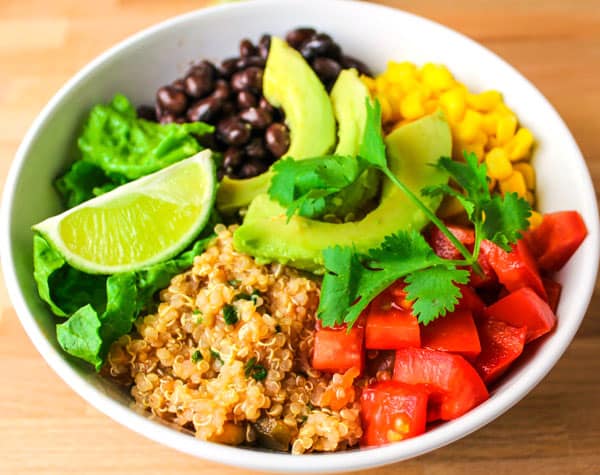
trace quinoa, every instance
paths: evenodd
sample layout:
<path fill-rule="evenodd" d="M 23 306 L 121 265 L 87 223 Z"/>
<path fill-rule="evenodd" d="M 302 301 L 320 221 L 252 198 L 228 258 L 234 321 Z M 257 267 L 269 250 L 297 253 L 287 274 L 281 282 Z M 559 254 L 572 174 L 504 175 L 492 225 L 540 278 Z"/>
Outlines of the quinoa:
<path fill-rule="evenodd" d="M 136 406 L 168 422 L 192 431 L 200 439 L 237 445 L 255 443 L 258 438 L 256 421 L 275 423 L 288 434 L 292 453 L 341 450 L 357 444 L 362 434 L 354 379 L 357 375 L 350 371 L 343 375 L 321 373 L 311 368 L 310 361 L 314 338 L 315 315 L 319 300 L 319 282 L 281 264 L 259 265 L 252 257 L 235 251 L 232 238 L 235 228 L 218 225 L 215 229 L 217 237 L 204 253 L 196 257 L 192 269 L 174 277 L 169 286 L 160 293 L 160 302 L 156 313 L 140 317 L 136 322 L 134 334 L 124 336 L 111 346 L 105 369 L 112 378 L 129 387 Z"/>

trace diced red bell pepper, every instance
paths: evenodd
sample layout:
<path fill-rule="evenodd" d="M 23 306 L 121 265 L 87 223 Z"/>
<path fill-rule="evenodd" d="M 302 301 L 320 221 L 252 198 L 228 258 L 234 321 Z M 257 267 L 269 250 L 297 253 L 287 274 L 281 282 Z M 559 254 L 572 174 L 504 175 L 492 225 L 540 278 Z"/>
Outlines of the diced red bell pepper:
<path fill-rule="evenodd" d="M 454 353 L 458 353 L 470 359 L 474 358 L 481 352 L 481 348 L 478 333 L 470 310 L 458 310 L 436 320 L 421 328 L 421 337 L 422 347 L 434 350 L 446 351 Z"/>
<path fill-rule="evenodd" d="M 527 237 L 531 245 L 532 250 L 540 268 L 549 271 L 556 271 L 562 268 L 579 247 L 587 235 L 587 228 L 580 214 L 576 211 L 564 211 L 545 214 L 540 226 L 528 233 Z"/>
<path fill-rule="evenodd" d="M 437 227 L 433 226 L 429 230 L 427 238 L 435 253 L 439 256 L 445 259 L 460 259 L 463 257 L 458 250 L 446 236 Z M 481 253 L 478 259 L 478 263 L 483 272 L 483 276 L 471 271 L 470 284 L 475 287 L 482 287 L 491 285 L 497 282 L 495 274 L 484 255 Z M 470 228 L 446 224 L 448 228 L 452 233 L 469 251 L 473 250 L 475 238 L 474 230 Z"/>
<path fill-rule="evenodd" d="M 428 394 L 423 387 L 405 385 L 396 381 L 383 381 L 370 386 L 363 390 L 360 401 L 363 436 L 361 440 L 361 446 L 376 446 L 413 437 L 424 433 L 426 425 L 427 404 Z"/>
<path fill-rule="evenodd" d="M 486 254 L 481 249 L 477 262 L 482 272 L 482 275 L 478 274 L 472 269 L 470 269 L 470 279 L 469 284 L 475 288 L 488 288 L 498 284 L 498 278 Z"/>
<path fill-rule="evenodd" d="M 490 318 L 502 321 L 516 327 L 527 326 L 526 342 L 529 342 L 549 332 L 555 326 L 557 319 L 547 302 L 543 300 L 530 288 L 524 287 L 513 292 L 497 301 L 486 309 L 486 313 Z"/>
<path fill-rule="evenodd" d="M 523 350 L 527 331 L 527 327 L 514 327 L 504 322 L 488 318 L 484 318 L 479 322 L 478 327 L 482 350 L 480 354 L 475 360 L 473 364 L 485 383 L 491 383 L 504 373 L 513 361 L 519 357 Z"/>
<path fill-rule="evenodd" d="M 396 355 L 393 379 L 407 384 L 422 385 L 427 388 L 430 396 L 429 409 L 430 413 L 429 420 L 437 419 L 448 420 L 455 419 L 489 398 L 488 392 L 481 378 L 477 372 L 462 356 L 450 353 L 420 348 L 406 348 L 397 351 Z"/>
<path fill-rule="evenodd" d="M 548 299 L 547 300 L 550 307 L 555 314 L 558 306 L 562 289 L 562 285 L 554 280 L 547 278 L 542 278 L 543 284 L 545 288 L 547 295 Z"/>
<path fill-rule="evenodd" d="M 532 289 L 545 299 L 546 293 L 534 259 L 525 241 L 522 239 L 513 245 L 511 251 L 507 252 L 495 244 L 489 241 L 482 241 L 481 252 L 487 259 L 497 276 L 499 281 L 511 292 L 523 287 L 528 287 Z"/>
<path fill-rule="evenodd" d="M 469 286 L 461 284 L 457 286 L 461 289 L 461 297 L 454 311 L 463 310 L 467 310 L 471 311 L 474 317 L 477 318 L 483 315 L 485 308 L 485 304 L 473 288 Z"/>
<path fill-rule="evenodd" d="M 432 226 L 428 233 L 428 240 L 435 253 L 440 257 L 451 260 L 460 259 L 463 257 L 460 252 L 442 231 L 435 226 Z M 446 224 L 447 227 L 458 240 L 460 242 L 466 247 L 471 250 L 474 244 L 475 238 L 474 229 L 454 225 Z"/>
<path fill-rule="evenodd" d="M 316 330 L 314 338 L 314 346 L 312 362 L 313 368 L 321 371 L 342 373 L 351 368 L 357 368 L 361 373 L 364 366 L 364 327 L 355 325 L 348 332 L 345 326 L 338 328 L 320 328 Z"/>
<path fill-rule="evenodd" d="M 417 319 L 410 311 L 400 307 L 395 303 L 395 299 L 390 291 L 385 291 L 373 300 L 369 306 L 366 320 L 365 339 L 365 347 L 368 349 L 397 349 L 409 346 L 420 347 L 420 331 Z"/>

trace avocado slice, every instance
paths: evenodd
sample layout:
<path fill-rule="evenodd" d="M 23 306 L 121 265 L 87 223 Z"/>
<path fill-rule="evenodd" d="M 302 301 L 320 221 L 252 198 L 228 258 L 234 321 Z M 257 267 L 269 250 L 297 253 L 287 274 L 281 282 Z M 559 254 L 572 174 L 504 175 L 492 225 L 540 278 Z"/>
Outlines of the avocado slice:
<path fill-rule="evenodd" d="M 360 79 L 356 69 L 346 69 L 340 73 L 331 91 L 330 96 L 338 126 L 338 143 L 334 154 L 354 157 L 359 154 L 360 146 L 366 122 L 366 115 L 365 100 L 370 98 L 369 90 Z M 349 217 L 364 209 L 366 204 L 370 203 L 379 192 L 380 174 L 376 169 L 367 169 L 356 182 L 330 199 L 324 215 L 332 214 L 344 221 Z"/>
<path fill-rule="evenodd" d="M 378 206 L 360 221 L 337 224 L 322 222 L 295 216 L 287 223 L 285 209 L 264 194 L 260 195 L 251 203 L 243 223 L 234 234 L 234 245 L 237 250 L 254 256 L 261 262 L 277 261 L 295 267 L 315 272 L 323 272 L 322 250 L 331 246 L 354 246 L 358 251 L 365 252 L 381 243 L 384 237 L 400 230 L 414 229 L 420 230 L 428 223 L 428 219 L 404 193 L 385 178 L 382 187 L 381 199 Z M 387 148 L 389 165 L 393 173 L 418 195 L 423 187 L 437 185 L 448 181 L 447 174 L 432 166 L 440 156 L 450 156 L 452 147 L 450 128 L 442 113 L 438 112 L 392 131 L 385 139 Z M 440 197 L 421 197 L 431 210 L 436 210 L 440 202 Z"/>
<path fill-rule="evenodd" d="M 297 159 L 319 156 L 328 153 L 336 143 L 336 126 L 331 103 L 322 83 L 301 54 L 280 38 L 272 37 L 263 78 L 263 93 L 268 102 L 277 107 L 283 108 L 286 116 L 286 122 L 290 130 L 290 146 L 285 156 L 290 156 Z M 248 179 L 234 179 L 224 177 L 218 190 L 216 202 L 218 210 L 225 214 L 230 214 L 240 208 L 247 206 L 259 193 L 266 193 L 273 172 L 269 170 L 262 174 Z"/>

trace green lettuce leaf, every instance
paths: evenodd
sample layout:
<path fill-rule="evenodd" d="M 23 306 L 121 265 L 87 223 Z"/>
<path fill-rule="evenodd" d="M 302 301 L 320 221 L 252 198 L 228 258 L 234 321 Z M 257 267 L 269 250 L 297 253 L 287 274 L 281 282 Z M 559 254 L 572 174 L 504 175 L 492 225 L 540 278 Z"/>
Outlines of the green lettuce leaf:
<path fill-rule="evenodd" d="M 40 296 L 50 307 L 53 313 L 60 317 L 67 317 L 66 321 L 57 325 L 57 338 L 60 345 L 66 352 L 91 364 L 99 371 L 112 343 L 122 336 L 130 332 L 137 317 L 144 311 L 151 312 L 156 307 L 155 296 L 158 291 L 166 287 L 173 276 L 192 266 L 194 257 L 203 252 L 213 238 L 213 235 L 198 239 L 189 249 L 172 259 L 148 267 L 139 271 L 102 276 L 86 274 L 69 266 L 61 255 L 49 245 L 47 241 L 39 235 L 34 235 L 34 275 Z"/>
<path fill-rule="evenodd" d="M 195 137 L 214 132 L 214 127 L 202 122 L 161 124 L 138 118 L 134 107 L 125 96 L 117 94 L 109 104 L 100 104 L 93 107 L 87 119 L 82 133 L 78 140 L 78 147 L 82 155 L 64 175 L 57 180 L 56 186 L 68 207 L 73 207 L 88 199 L 108 191 L 127 182 L 157 171 L 203 150 Z"/>

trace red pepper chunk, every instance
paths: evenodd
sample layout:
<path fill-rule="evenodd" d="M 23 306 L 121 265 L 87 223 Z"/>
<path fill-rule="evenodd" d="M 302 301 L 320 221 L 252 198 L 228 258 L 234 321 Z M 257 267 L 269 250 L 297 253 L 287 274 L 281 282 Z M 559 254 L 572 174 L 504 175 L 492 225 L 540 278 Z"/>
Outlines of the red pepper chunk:
<path fill-rule="evenodd" d="M 514 291 L 523 287 L 528 287 L 532 289 L 545 299 L 547 298 L 545 290 L 534 259 L 525 241 L 520 239 L 516 244 L 513 245 L 511 251 L 507 252 L 495 244 L 489 241 L 482 241 L 481 252 L 487 259 L 497 276 L 499 281 L 505 286 L 508 291 Z"/>
<path fill-rule="evenodd" d="M 420 347 L 420 331 L 417 319 L 410 311 L 403 308 L 395 303 L 395 296 L 389 291 L 385 291 L 374 299 L 369 306 L 366 320 L 365 339 L 365 347 L 368 349 L 398 349 L 410 346 Z"/>
<path fill-rule="evenodd" d="M 361 416 L 363 435 L 361 442 L 361 446 L 377 446 L 410 438 L 424 433 L 426 425 L 427 403 L 428 395 L 426 390 L 422 387 L 405 385 L 396 381 L 383 381 L 370 386 L 364 389 L 360 398 Z"/>
<path fill-rule="evenodd" d="M 462 285 L 458 285 L 461 291 L 461 297 L 454 311 L 462 310 L 466 310 L 471 311 L 474 317 L 477 318 L 483 315 L 485 308 L 485 304 L 473 288 L 469 286 L 460 284 Z"/>
<path fill-rule="evenodd" d="M 314 348 L 312 362 L 313 368 L 322 371 L 343 373 L 351 368 L 357 368 L 361 373 L 364 366 L 364 350 L 363 346 L 364 334 L 364 328 L 355 324 L 348 333 L 345 326 L 338 328 L 318 328 L 315 333 L 314 340 Z"/>
<path fill-rule="evenodd" d="M 539 266 L 543 269 L 549 271 L 556 271 L 562 268 L 584 240 L 588 233 L 585 223 L 580 214 L 576 211 L 562 211 L 564 212 L 549 213 L 544 215 L 541 225 L 532 231 L 527 236 Z"/>
<path fill-rule="evenodd" d="M 542 278 L 543 284 L 545 288 L 548 298 L 547 300 L 550 307 L 555 314 L 557 309 L 561 294 L 562 290 L 562 285 L 554 280 L 547 278 Z"/>
<path fill-rule="evenodd" d="M 481 351 L 481 347 L 478 334 L 471 311 L 465 310 L 459 310 L 449 314 L 444 317 L 440 317 L 427 325 L 421 327 L 421 338 L 423 348 L 458 353 L 470 359 L 475 358 Z"/>
<path fill-rule="evenodd" d="M 445 420 L 452 420 L 464 414 L 487 399 L 489 395 L 484 383 L 477 372 L 462 356 L 450 353 L 421 348 L 405 348 L 396 352 L 393 380 L 412 385 L 420 385 L 426 388 L 430 396 L 428 411 L 428 420 L 440 419 Z"/>
<path fill-rule="evenodd" d="M 490 318 L 501 321 L 516 327 L 527 327 L 526 342 L 529 342 L 549 332 L 556 324 L 557 319 L 547 302 L 541 299 L 532 289 L 526 287 L 515 291 L 497 301 L 486 309 L 486 313 Z"/>
<path fill-rule="evenodd" d="M 524 347 L 527 330 L 525 326 L 517 328 L 501 321 L 485 318 L 479 323 L 478 327 L 482 350 L 480 354 L 474 362 L 474 367 L 479 373 L 486 384 L 492 383 L 494 381 L 506 371 L 512 362 L 518 358 L 522 352 Z"/>

